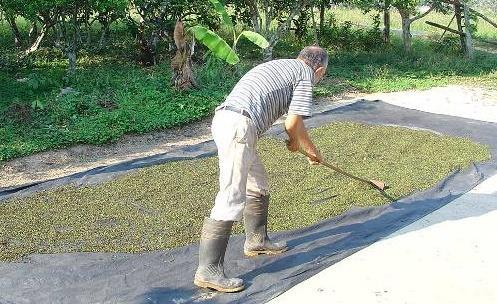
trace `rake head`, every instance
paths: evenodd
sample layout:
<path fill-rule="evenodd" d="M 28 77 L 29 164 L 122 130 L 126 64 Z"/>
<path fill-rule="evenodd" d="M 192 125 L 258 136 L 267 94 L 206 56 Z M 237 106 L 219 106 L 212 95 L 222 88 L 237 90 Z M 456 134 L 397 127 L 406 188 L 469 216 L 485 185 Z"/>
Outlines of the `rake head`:
<path fill-rule="evenodd" d="M 369 180 L 370 185 L 379 190 L 383 190 L 382 191 L 388 188 L 388 186 L 385 182 L 376 180 Z"/>

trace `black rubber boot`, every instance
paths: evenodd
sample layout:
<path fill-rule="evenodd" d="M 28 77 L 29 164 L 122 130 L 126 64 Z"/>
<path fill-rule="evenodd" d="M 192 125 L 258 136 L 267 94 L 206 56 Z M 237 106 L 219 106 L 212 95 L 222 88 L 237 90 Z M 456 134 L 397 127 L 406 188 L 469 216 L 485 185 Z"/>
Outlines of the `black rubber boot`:
<path fill-rule="evenodd" d="M 217 221 L 209 218 L 205 218 L 202 231 L 199 250 L 199 265 L 196 272 L 194 280 L 194 284 L 203 288 L 209 288 L 223 292 L 236 292 L 244 289 L 243 279 L 235 278 L 226 278 L 223 265 L 225 253 L 230 235 L 233 221 Z"/>
<path fill-rule="evenodd" d="M 268 213 L 269 195 L 265 195 L 258 197 L 247 195 L 246 205 L 244 211 L 244 219 L 246 238 L 244 246 L 244 254 L 247 256 L 255 256 L 261 254 L 266 254 L 275 255 L 287 251 L 288 248 L 285 242 L 275 243 L 271 242 L 267 234 L 267 223 Z"/>

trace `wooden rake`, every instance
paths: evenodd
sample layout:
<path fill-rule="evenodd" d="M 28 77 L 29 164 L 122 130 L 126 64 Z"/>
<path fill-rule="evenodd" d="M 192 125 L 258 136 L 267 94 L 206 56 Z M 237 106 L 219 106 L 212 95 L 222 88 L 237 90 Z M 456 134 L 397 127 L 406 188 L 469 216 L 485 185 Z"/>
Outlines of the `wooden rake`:
<path fill-rule="evenodd" d="M 339 173 L 348 177 L 367 184 L 376 189 L 379 190 L 384 194 L 384 190 L 388 188 L 388 186 L 385 182 L 377 180 L 370 180 L 360 177 L 354 175 L 346 171 L 345 171 L 337 166 L 326 162 L 327 161 L 323 161 L 319 163 Z M 299 152 L 309 158 L 312 158 L 308 153 L 301 148 L 300 147 Z"/>

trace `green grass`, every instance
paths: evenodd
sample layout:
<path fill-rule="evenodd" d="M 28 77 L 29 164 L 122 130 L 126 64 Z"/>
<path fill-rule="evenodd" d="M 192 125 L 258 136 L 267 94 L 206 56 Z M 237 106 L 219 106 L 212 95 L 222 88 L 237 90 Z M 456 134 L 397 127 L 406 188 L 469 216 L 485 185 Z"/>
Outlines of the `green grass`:
<path fill-rule="evenodd" d="M 166 249 L 197 242 L 203 217 L 207 215 L 213 203 L 217 188 L 217 157 L 203 159 L 173 162 L 140 170 L 101 185 L 76 188 L 69 186 L 40 193 L 28 198 L 11 200 L 0 204 L 0 260 L 11 261 L 32 253 L 86 252 L 137 252 Z M 457 168 L 465 167 L 471 162 L 489 159 L 488 148 L 465 139 L 437 135 L 429 132 L 390 127 L 361 125 L 356 123 L 334 123 L 310 131 L 312 136 L 326 159 L 356 174 L 385 181 L 392 187 L 386 192 L 396 198 L 408 195 L 414 191 L 428 188 Z M 281 142 L 271 139 L 263 139 L 257 147 L 270 176 L 270 185 L 272 193 L 269 229 L 279 231 L 303 227 L 340 214 L 353 207 L 378 206 L 389 202 L 382 195 L 366 186 L 337 174 L 324 167 L 309 165 L 303 156 L 289 153 Z M 241 233 L 243 228 L 238 225 L 235 232 Z"/>
<path fill-rule="evenodd" d="M 380 92 L 390 92 L 414 89 L 428 89 L 433 87 L 458 84 L 493 89 L 497 89 L 497 56 L 485 52 L 477 51 L 475 61 L 469 61 L 457 54 L 457 50 L 436 53 L 438 45 L 428 41 L 416 40 L 413 46 L 413 53 L 407 56 L 403 54 L 399 42 L 394 42 L 396 46 L 389 48 L 355 52 L 344 52 L 338 51 L 332 55 L 328 68 L 327 77 L 317 87 L 315 91 L 317 96 L 339 95 L 352 90 L 369 93 Z"/>
<path fill-rule="evenodd" d="M 414 34 L 422 34 L 439 38 L 442 34 L 443 30 L 434 27 L 427 24 L 425 21 L 429 21 L 448 26 L 454 12 L 445 14 L 438 12 L 433 12 L 413 23 L 411 29 Z M 341 22 L 350 21 L 354 24 L 361 27 L 369 27 L 373 25 L 373 16 L 376 12 L 372 12 L 365 14 L 359 9 L 338 6 L 337 8 L 327 12 L 328 19 L 331 13 Z M 478 19 L 476 26 L 477 26 L 476 37 L 497 41 L 497 29 L 482 19 Z M 393 9 L 391 11 L 391 28 L 399 30 L 402 28 L 400 15 L 397 10 Z M 497 22 L 497 13 L 483 12 L 487 17 L 496 22 Z M 451 27 L 455 29 L 456 25 L 454 20 Z M 455 36 L 454 34 L 448 33 L 449 36 Z"/>
<path fill-rule="evenodd" d="M 125 134 L 134 133 L 139 134 L 186 124 L 210 115 L 215 107 L 221 102 L 240 76 L 234 68 L 228 67 L 216 60 L 197 63 L 195 67 L 199 88 L 189 92 L 177 92 L 170 86 L 171 72 L 167 51 L 163 54 L 161 63 L 153 67 L 145 68 L 135 63 L 137 52 L 134 41 L 123 24 L 117 24 L 113 27 L 109 49 L 100 52 L 82 49 L 78 59 L 78 67 L 75 76 L 66 76 L 67 61 L 61 51 L 45 46 L 27 58 L 18 61 L 12 43 L 12 35 L 4 23 L 0 28 L 0 162 L 38 152 L 70 146 L 78 143 L 101 144 L 115 141 Z M 71 93 L 60 95 L 63 88 L 72 88 Z M 247 68 L 244 62 L 239 69 L 243 72 Z"/>
<path fill-rule="evenodd" d="M 198 56 L 196 69 L 201 87 L 191 92 L 179 93 L 171 89 L 169 81 L 171 74 L 167 57 L 156 67 L 144 68 L 133 63 L 136 58 L 136 50 L 133 39 L 123 24 L 116 24 L 112 29 L 110 48 L 101 52 L 94 52 L 83 49 L 80 54 L 76 76 L 66 77 L 67 60 L 60 51 L 45 47 L 24 60 L 17 60 L 13 50 L 11 33 L 4 23 L 0 28 L 0 163 L 15 158 L 43 151 L 71 146 L 78 143 L 101 144 L 115 141 L 129 133 L 144 133 L 189 123 L 210 115 L 215 107 L 222 102 L 241 75 L 233 69 L 214 61 L 208 66 Z M 352 48 L 343 45 L 343 49 L 330 45 L 331 57 L 327 79 L 316 88 L 316 96 L 339 95 L 347 91 L 384 92 L 412 89 L 421 89 L 450 84 L 463 84 L 497 88 L 497 56 L 479 51 L 474 62 L 467 62 L 453 45 L 440 49 L 438 44 L 422 39 L 415 39 L 413 54 L 404 56 L 399 39 L 394 37 L 392 47 L 368 48 L 363 34 L 354 33 L 361 27 L 355 27 L 350 34 Z M 277 58 L 295 57 L 303 46 L 312 40 L 310 35 L 304 42 L 298 42 L 288 37 L 279 42 L 274 51 Z M 242 72 L 260 61 L 260 54 L 247 40 L 241 40 L 239 46 L 243 58 Z M 339 21 L 368 22 L 372 19 L 357 10 L 339 8 L 333 11 Z M 67 87 L 74 89 L 73 93 L 60 96 L 60 90 Z M 21 22 L 21 29 L 27 31 L 27 24 Z"/>
<path fill-rule="evenodd" d="M 170 83 L 171 72 L 167 62 L 147 69 L 131 64 L 111 62 L 91 58 L 92 62 L 85 65 L 83 61 L 75 77 L 69 80 L 65 80 L 65 65 L 51 64 L 47 66 L 41 65 L 34 70 L 26 70 L 17 75 L 0 72 L 0 81 L 2 85 L 0 92 L 0 113 L 4 113 L 0 119 L 0 139 L 0 161 L 33 153 L 80 143 L 100 144 L 114 141 L 128 133 L 143 133 L 189 123 L 211 114 L 214 107 L 222 101 L 237 79 L 234 72 L 221 65 L 214 63 L 210 69 L 206 67 L 199 68 L 198 77 L 201 88 L 191 92 L 178 92 L 171 88 Z M 40 87 L 35 90 L 28 83 L 15 80 L 24 77 L 36 80 Z M 33 109 L 31 105 L 33 100 L 40 100 L 45 109 Z M 60 96 L 60 89 L 68 86 L 75 92 Z"/>
<path fill-rule="evenodd" d="M 426 89 L 437 86 L 461 83 L 491 88 L 497 88 L 497 57 L 493 54 L 478 51 L 475 59 L 472 63 L 461 56 L 450 53 L 441 52 L 436 53 L 437 46 L 425 41 L 417 41 L 414 45 L 413 55 L 406 56 L 396 48 L 357 53 L 337 53 L 333 58 L 329 67 L 328 77 L 334 81 L 341 80 L 350 86 L 354 87 L 363 92 L 387 92 L 414 89 Z"/>

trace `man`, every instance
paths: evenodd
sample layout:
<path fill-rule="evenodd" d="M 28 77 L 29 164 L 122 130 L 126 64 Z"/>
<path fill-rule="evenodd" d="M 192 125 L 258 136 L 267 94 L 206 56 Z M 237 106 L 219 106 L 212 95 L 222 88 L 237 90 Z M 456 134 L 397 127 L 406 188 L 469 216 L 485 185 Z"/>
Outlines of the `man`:
<path fill-rule="evenodd" d="M 217 109 L 212 124 L 212 134 L 218 150 L 220 174 L 219 178 L 220 186 L 210 217 L 205 218 L 201 235 L 199 254 L 199 265 L 195 275 L 194 284 L 200 287 L 209 288 L 224 292 L 236 292 L 244 289 L 243 281 L 238 278 L 227 278 L 224 273 L 223 261 L 233 222 L 240 221 L 243 214 L 246 236 L 244 254 L 251 257 L 260 254 L 278 254 L 287 250 L 286 243 L 273 243 L 267 236 L 267 221 L 269 197 L 269 191 L 267 174 L 256 152 L 256 141 L 281 116 L 288 113 L 285 123 L 285 128 L 289 138 L 287 148 L 293 152 L 303 149 L 310 155 L 309 162 L 314 165 L 322 161 L 322 157 L 309 137 L 303 122 L 303 117 L 311 116 L 312 104 L 312 87 L 325 76 L 328 60 L 328 56 L 325 50 L 316 46 L 303 48 L 297 59 L 289 59 L 275 60 L 256 66 L 241 78 L 227 98 Z"/>

